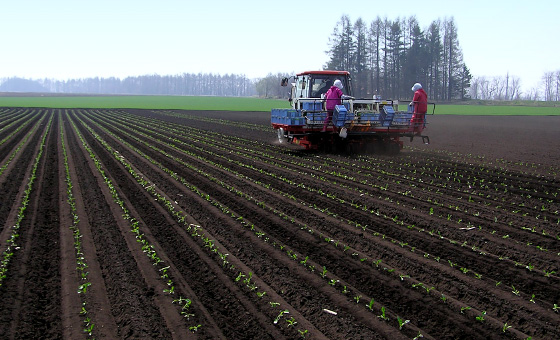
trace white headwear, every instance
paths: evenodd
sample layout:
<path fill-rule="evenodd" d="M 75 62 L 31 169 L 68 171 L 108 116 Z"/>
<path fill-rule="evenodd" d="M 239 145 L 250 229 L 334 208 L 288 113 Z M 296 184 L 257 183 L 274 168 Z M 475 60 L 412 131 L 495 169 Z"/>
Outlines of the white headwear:
<path fill-rule="evenodd" d="M 420 83 L 415 83 L 411 90 L 414 92 L 415 92 L 423 87 L 422 86 Z"/>
<path fill-rule="evenodd" d="M 343 87 L 343 86 L 342 82 L 338 79 L 334 81 L 334 86 L 338 87 L 340 89 L 344 88 Z"/>

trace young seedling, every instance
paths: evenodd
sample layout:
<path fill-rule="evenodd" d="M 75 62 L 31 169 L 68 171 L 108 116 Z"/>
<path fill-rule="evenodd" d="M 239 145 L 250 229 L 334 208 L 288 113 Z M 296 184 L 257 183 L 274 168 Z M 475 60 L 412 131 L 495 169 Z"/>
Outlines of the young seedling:
<path fill-rule="evenodd" d="M 383 305 L 381 308 L 381 315 L 377 316 L 380 318 L 386 321 L 390 320 L 389 319 L 386 315 L 386 309 Z"/>
<path fill-rule="evenodd" d="M 198 324 L 200 325 L 194 326 L 189 327 L 189 330 L 194 333 L 197 331 L 198 331 L 198 329 L 203 325 Z"/>
<path fill-rule="evenodd" d="M 253 273 L 251 272 L 250 271 L 247 277 L 243 282 L 248 285 L 250 284 Z"/>
<path fill-rule="evenodd" d="M 356 302 L 356 303 L 360 303 L 359 302 L 361 298 L 361 295 L 357 295 L 359 296 L 355 296 L 354 299 Z"/>
<path fill-rule="evenodd" d="M 245 276 L 241 271 L 236 278 L 235 280 L 236 282 L 240 281 L 244 276 L 245 278 Z"/>
<path fill-rule="evenodd" d="M 323 266 L 323 269 L 321 275 L 320 273 L 321 277 L 325 278 L 326 276 L 327 271 L 325 266 Z"/>
<path fill-rule="evenodd" d="M 398 316 L 397 315 L 397 319 L 399 326 L 399 330 L 402 330 L 402 327 L 408 323 L 410 322 L 410 320 L 406 320 L 401 318 Z"/>
<path fill-rule="evenodd" d="M 545 270 L 543 270 L 544 274 L 546 277 L 550 277 L 552 275 L 556 273 L 557 272 L 553 271 L 548 272 Z"/>
<path fill-rule="evenodd" d="M 504 325 L 502 330 L 504 334 L 509 328 L 513 327 L 509 325 L 508 326 L 507 321 Z"/>
<path fill-rule="evenodd" d="M 476 317 L 476 321 L 477 320 L 481 322 L 483 322 L 485 320 L 484 316 L 486 315 L 486 311 L 482 311 L 480 315 Z"/>
<path fill-rule="evenodd" d="M 86 327 L 82 330 L 86 333 L 91 336 L 93 332 L 94 326 L 93 322 L 92 324 L 91 321 L 91 320 L 88 316 L 84 322 L 86 323 Z"/>
<path fill-rule="evenodd" d="M 373 307 L 375 302 L 373 298 L 372 298 L 367 306 L 367 308 L 371 311 L 373 311 Z"/>
<path fill-rule="evenodd" d="M 290 312 L 287 310 L 284 310 L 280 311 L 280 312 L 275 319 L 273 323 L 276 324 L 277 324 L 279 320 L 283 317 L 284 314 L 288 314 Z"/>
<path fill-rule="evenodd" d="M 88 282 L 83 284 L 78 287 L 78 294 L 82 293 L 86 293 L 87 292 L 87 288 L 92 284 Z"/>
<path fill-rule="evenodd" d="M 423 287 L 426 291 L 426 292 L 428 295 L 430 291 L 436 288 L 432 286 L 432 287 L 423 286 Z"/>
<path fill-rule="evenodd" d="M 291 327 L 296 325 L 298 323 L 296 322 L 294 317 L 289 318 L 291 319 L 286 319 L 287 323 L 288 323 L 288 327 Z"/>

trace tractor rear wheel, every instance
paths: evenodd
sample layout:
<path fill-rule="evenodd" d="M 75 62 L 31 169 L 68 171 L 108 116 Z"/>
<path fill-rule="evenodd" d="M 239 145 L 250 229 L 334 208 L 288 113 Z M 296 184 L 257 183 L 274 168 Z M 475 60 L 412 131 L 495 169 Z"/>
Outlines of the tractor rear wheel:
<path fill-rule="evenodd" d="M 288 139 L 285 136 L 284 129 L 282 128 L 278 128 L 280 129 L 277 129 L 278 140 L 280 144 L 286 143 Z"/>
<path fill-rule="evenodd" d="M 395 155 L 399 154 L 400 150 L 400 145 L 397 143 L 387 143 L 385 147 L 386 149 L 386 153 L 389 155 Z"/>

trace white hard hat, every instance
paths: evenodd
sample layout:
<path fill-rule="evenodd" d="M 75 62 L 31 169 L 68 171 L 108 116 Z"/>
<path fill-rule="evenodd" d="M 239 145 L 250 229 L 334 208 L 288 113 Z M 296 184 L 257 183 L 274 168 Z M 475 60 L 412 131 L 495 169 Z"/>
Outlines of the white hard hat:
<path fill-rule="evenodd" d="M 343 86 L 342 82 L 338 79 L 334 81 L 334 86 L 338 87 L 340 89 L 344 88 L 343 87 Z"/>
<path fill-rule="evenodd" d="M 411 90 L 414 92 L 422 88 L 422 85 L 419 83 L 415 83 Z"/>

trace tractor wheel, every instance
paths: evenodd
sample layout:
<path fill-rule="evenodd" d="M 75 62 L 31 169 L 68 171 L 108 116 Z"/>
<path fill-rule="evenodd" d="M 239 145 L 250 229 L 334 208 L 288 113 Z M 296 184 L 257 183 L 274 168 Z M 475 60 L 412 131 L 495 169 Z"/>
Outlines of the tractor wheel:
<path fill-rule="evenodd" d="M 278 142 L 282 144 L 287 142 L 287 138 L 285 137 L 284 130 L 283 128 L 279 128 L 278 130 L 277 128 Z"/>
<path fill-rule="evenodd" d="M 345 148 L 345 154 L 349 155 L 353 155 L 357 153 L 357 146 L 355 143 L 349 142 L 347 142 Z"/>
<path fill-rule="evenodd" d="M 387 143 L 386 146 L 386 153 L 389 155 L 395 155 L 399 154 L 400 150 L 400 145 L 397 143 Z"/>
<path fill-rule="evenodd" d="M 376 140 L 372 140 L 370 141 L 369 141 L 366 147 L 366 152 L 369 154 L 384 154 L 385 152 L 385 147 L 384 143 L 381 142 Z"/>

